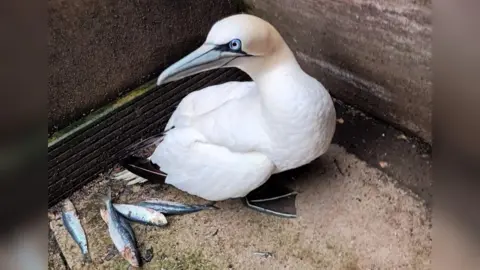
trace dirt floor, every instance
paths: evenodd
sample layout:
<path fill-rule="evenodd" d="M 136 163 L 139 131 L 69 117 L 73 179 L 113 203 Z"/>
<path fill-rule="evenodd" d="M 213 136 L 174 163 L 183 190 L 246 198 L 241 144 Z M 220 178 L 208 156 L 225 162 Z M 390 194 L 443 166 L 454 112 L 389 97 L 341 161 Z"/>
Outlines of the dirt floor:
<path fill-rule="evenodd" d="M 238 199 L 218 203 L 220 210 L 210 210 L 188 215 L 167 218 L 170 224 L 163 229 L 136 224 L 133 226 L 139 245 L 140 252 L 145 255 L 153 254 L 151 261 L 145 264 L 144 269 L 340 269 L 430 269 L 431 239 L 431 219 L 425 202 L 421 197 L 405 188 L 400 183 L 402 179 L 395 179 L 378 169 L 372 167 L 337 145 L 332 145 L 328 154 L 301 170 L 294 172 L 293 188 L 299 192 L 297 199 L 297 219 L 286 219 L 263 214 L 247 208 Z M 64 261 L 70 269 L 128 269 L 128 264 L 115 251 L 99 212 L 100 204 L 96 196 L 106 191 L 109 181 L 100 177 L 70 197 L 78 211 L 87 234 L 93 263 L 82 265 L 79 249 L 68 236 L 59 218 L 57 207 L 51 208 L 49 213 L 51 230 L 58 245 L 50 244 L 50 269 L 64 269 L 59 260 Z M 125 187 L 122 183 L 111 183 L 115 201 L 131 203 L 148 197 L 156 197 L 169 200 L 189 203 L 202 201 L 172 187 L 150 185 Z"/>

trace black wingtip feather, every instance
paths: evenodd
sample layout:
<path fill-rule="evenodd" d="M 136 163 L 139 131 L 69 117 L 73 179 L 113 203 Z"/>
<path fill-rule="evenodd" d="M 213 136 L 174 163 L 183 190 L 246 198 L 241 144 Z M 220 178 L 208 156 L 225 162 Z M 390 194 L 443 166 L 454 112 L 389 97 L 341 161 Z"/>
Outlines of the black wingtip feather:
<path fill-rule="evenodd" d="M 166 177 L 166 173 L 162 172 L 158 166 L 152 163 L 149 159 L 131 155 L 123 159 L 119 163 L 120 165 L 132 173 L 136 175 L 146 179 L 154 183 L 164 183 Z"/>

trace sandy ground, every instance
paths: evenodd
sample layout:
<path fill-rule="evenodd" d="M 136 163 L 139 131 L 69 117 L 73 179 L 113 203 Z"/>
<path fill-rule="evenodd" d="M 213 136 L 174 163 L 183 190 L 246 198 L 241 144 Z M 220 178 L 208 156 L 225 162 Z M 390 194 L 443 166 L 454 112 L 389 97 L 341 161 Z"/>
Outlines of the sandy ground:
<path fill-rule="evenodd" d="M 369 166 L 337 145 L 332 145 L 328 154 L 313 163 L 295 176 L 296 180 L 293 187 L 297 190 L 297 219 L 285 219 L 256 212 L 246 207 L 238 200 L 223 201 L 217 205 L 222 209 L 205 211 L 183 216 L 170 217 L 168 227 L 158 228 L 135 224 L 133 228 L 138 239 L 140 252 L 144 254 L 153 251 L 153 259 L 144 265 L 144 269 L 363 269 L 430 269 L 431 237 L 431 224 L 425 203 L 413 193 L 398 187 L 396 180 Z M 93 263 L 82 265 L 79 251 L 61 224 L 56 207 L 50 209 L 50 226 L 66 262 L 71 269 L 128 269 L 128 264 L 114 250 L 105 225 L 99 215 L 100 202 L 94 197 L 106 190 L 108 180 L 98 178 L 71 197 L 81 218 L 88 237 Z M 155 197 L 187 203 L 203 201 L 167 186 L 160 187 L 151 185 L 126 187 L 121 183 L 112 183 L 116 202 L 134 202 L 147 197 Z M 260 256 L 255 252 L 269 252 L 273 256 Z M 50 248 L 51 256 L 59 256 L 57 250 Z M 50 269 L 61 269 L 58 263 L 56 268 L 51 262 Z"/>

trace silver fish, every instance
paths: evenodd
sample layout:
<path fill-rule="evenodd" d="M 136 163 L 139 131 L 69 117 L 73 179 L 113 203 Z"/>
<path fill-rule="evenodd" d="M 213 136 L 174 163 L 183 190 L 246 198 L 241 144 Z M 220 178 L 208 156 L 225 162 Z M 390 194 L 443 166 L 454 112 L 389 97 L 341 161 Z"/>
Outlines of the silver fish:
<path fill-rule="evenodd" d="M 213 204 L 214 203 L 200 205 L 198 204 L 191 205 L 174 202 L 167 201 L 156 199 L 150 199 L 137 203 L 137 205 L 149 208 L 160 212 L 166 215 L 175 215 L 191 213 L 209 209 L 220 209 Z"/>
<path fill-rule="evenodd" d="M 136 242 L 136 238 L 134 232 L 132 228 L 126 219 L 120 217 L 120 220 L 122 225 L 128 232 L 133 241 Z M 108 227 L 108 214 L 106 210 L 104 209 L 100 209 L 100 214 L 102 218 L 102 219 L 107 225 Z"/>
<path fill-rule="evenodd" d="M 122 222 L 122 217 L 114 208 L 111 199 L 111 191 L 109 188 L 107 195 L 102 197 L 102 199 L 106 206 L 106 217 L 109 234 L 111 238 L 113 243 L 124 259 L 125 259 L 134 267 L 141 267 L 141 259 L 135 242 L 132 238 L 131 233 L 125 226 L 125 222 Z"/>
<path fill-rule="evenodd" d="M 167 220 L 164 215 L 160 212 L 149 208 L 137 205 L 125 204 L 113 204 L 114 209 L 127 219 L 131 221 L 147 225 L 160 226 L 164 226 L 167 224 Z"/>
<path fill-rule="evenodd" d="M 61 215 L 64 226 L 70 235 L 72 237 L 79 247 L 83 256 L 83 260 L 86 262 L 91 262 L 91 260 L 88 249 L 88 244 L 86 235 L 79 218 L 75 208 L 72 202 L 68 199 L 64 200 L 63 208 L 62 215 Z"/>

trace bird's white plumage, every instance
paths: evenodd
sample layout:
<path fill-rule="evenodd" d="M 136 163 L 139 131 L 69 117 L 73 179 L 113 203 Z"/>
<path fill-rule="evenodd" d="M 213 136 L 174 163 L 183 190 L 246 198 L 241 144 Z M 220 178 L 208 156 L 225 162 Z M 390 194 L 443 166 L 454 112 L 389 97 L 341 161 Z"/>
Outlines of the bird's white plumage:
<path fill-rule="evenodd" d="M 169 129 L 174 125 L 178 127 L 184 125 L 188 126 L 191 119 L 197 116 L 203 115 L 220 107 L 229 101 L 242 98 L 249 95 L 256 95 L 257 93 L 254 82 L 237 82 L 235 81 L 207 87 L 199 91 L 195 91 L 183 98 L 170 118 L 166 126 L 165 130 Z"/>
<path fill-rule="evenodd" d="M 277 100 L 279 108 L 273 111 L 280 115 L 271 114 L 254 82 L 229 82 L 224 84 L 213 86 L 192 93 L 181 102 L 169 121 L 166 129 L 175 128 L 167 132 L 162 142 L 149 159 L 160 166 L 167 175 L 166 182 L 182 190 L 209 200 L 222 200 L 230 198 L 242 197 L 265 182 L 272 173 L 290 169 L 309 162 L 325 151 L 331 134 L 328 128 L 324 129 L 325 135 L 320 137 L 322 125 L 315 120 L 328 103 L 315 102 L 317 90 L 307 95 L 302 91 L 296 92 L 281 102 Z M 279 85 L 277 90 L 281 92 L 284 87 L 289 87 L 288 80 L 277 79 Z M 332 111 L 326 109 L 327 117 L 331 117 Z M 305 97 L 305 104 L 296 105 Z M 294 99 L 300 99 L 297 103 Z"/>
<path fill-rule="evenodd" d="M 168 122 L 164 138 L 150 157 L 151 161 L 159 166 L 167 175 L 166 182 L 186 192 L 213 201 L 242 197 L 261 185 L 273 174 L 304 165 L 326 152 L 334 133 L 336 117 L 332 99 L 323 85 L 302 70 L 291 51 L 278 33 L 270 24 L 250 15 L 236 15 L 216 23 L 207 37 L 206 45 L 227 41 L 233 37 L 241 39 L 246 49 L 254 57 L 241 57 L 230 62 L 228 66 L 235 66 L 246 72 L 253 78 L 254 82 L 230 82 L 213 86 L 191 93 L 182 100 Z M 125 179 L 131 175 L 121 175 Z"/>
<path fill-rule="evenodd" d="M 191 194 L 213 201 L 222 200 L 230 198 L 242 197 L 265 182 L 275 167 L 273 163 L 263 154 L 256 152 L 241 153 L 232 151 L 225 147 L 213 144 L 207 141 L 204 136 L 193 128 L 179 128 L 169 132 L 151 157 L 151 161 L 162 165 L 162 170 L 168 173 L 166 183 L 176 187 Z"/>
<path fill-rule="evenodd" d="M 228 140 L 228 134 L 236 133 L 240 135 L 255 134 L 247 130 L 242 130 L 242 124 L 237 122 L 237 128 L 226 125 L 225 117 L 229 117 L 230 123 L 235 124 L 235 117 L 241 112 L 240 107 L 251 106 L 253 100 L 259 100 L 258 92 L 253 82 L 228 82 L 223 84 L 211 86 L 201 90 L 193 92 L 183 99 L 171 117 L 165 129 L 175 128 L 167 133 L 162 142 L 149 159 L 153 162 L 160 165 L 163 171 L 167 173 L 166 183 L 170 184 L 191 194 L 213 201 L 246 196 L 249 192 L 264 183 L 275 168 L 272 162 L 262 153 L 251 151 L 236 151 L 224 145 L 235 145 L 235 139 L 232 135 L 229 143 L 218 143 L 218 140 Z M 217 144 L 208 139 L 204 134 L 214 134 Z M 249 122 L 248 117 L 242 117 L 245 123 Z M 226 129 L 230 132 L 221 132 Z"/>

